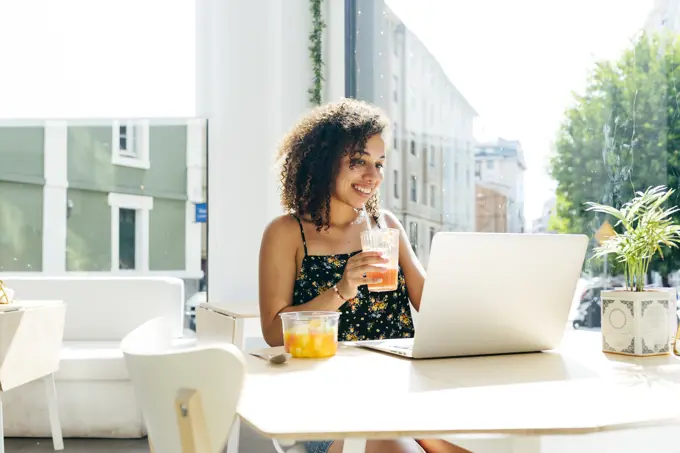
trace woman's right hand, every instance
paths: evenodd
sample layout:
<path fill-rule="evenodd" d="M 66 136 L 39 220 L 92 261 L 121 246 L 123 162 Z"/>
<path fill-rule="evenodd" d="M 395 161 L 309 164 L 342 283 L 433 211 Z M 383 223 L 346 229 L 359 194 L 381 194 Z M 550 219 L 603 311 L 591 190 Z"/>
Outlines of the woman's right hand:
<path fill-rule="evenodd" d="M 383 252 L 379 251 L 364 251 L 353 256 L 348 260 L 344 270 L 343 276 L 337 285 L 338 290 L 342 298 L 349 300 L 357 296 L 359 286 L 363 285 L 380 283 L 383 280 L 379 278 L 367 278 L 368 272 L 384 272 L 386 268 L 385 265 L 389 260 L 383 257 Z"/>

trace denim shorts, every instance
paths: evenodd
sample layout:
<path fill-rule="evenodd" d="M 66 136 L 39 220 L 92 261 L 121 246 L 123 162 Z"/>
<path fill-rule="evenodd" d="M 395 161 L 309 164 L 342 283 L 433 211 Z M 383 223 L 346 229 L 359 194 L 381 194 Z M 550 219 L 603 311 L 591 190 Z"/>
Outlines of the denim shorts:
<path fill-rule="evenodd" d="M 308 453 L 327 453 L 331 446 L 333 442 L 332 440 L 327 441 L 315 441 L 303 442 L 306 448 Z"/>

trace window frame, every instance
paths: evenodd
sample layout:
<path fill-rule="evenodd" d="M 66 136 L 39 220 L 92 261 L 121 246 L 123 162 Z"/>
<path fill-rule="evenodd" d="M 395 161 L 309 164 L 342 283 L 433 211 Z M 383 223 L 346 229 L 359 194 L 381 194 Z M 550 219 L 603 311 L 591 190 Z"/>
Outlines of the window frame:
<path fill-rule="evenodd" d="M 149 133 L 149 120 L 136 121 L 128 120 L 115 120 L 112 124 L 112 137 L 111 146 L 112 164 L 120 166 L 150 170 Z M 126 137 L 127 145 L 127 149 L 123 150 L 120 147 L 120 128 L 125 126 L 127 133 L 130 137 Z"/>

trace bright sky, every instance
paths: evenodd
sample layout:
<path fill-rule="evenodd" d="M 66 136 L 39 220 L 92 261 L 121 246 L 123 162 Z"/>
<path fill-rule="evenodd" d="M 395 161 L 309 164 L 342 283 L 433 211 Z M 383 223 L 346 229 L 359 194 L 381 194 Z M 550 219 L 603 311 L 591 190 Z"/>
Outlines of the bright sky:
<path fill-rule="evenodd" d="M 528 167 L 526 175 L 526 216 L 528 220 L 541 216 L 542 207 L 554 185 L 546 174 L 547 156 L 565 107 L 571 100 L 571 91 L 583 89 L 587 71 L 597 57 L 615 58 L 644 23 L 653 6 L 653 0 L 387 0 L 387 4 L 421 40 L 440 63 L 451 80 L 476 109 L 486 132 L 522 142 Z"/>
<path fill-rule="evenodd" d="M 582 88 L 585 76 L 595 56 L 614 57 L 641 26 L 652 7 L 652 0 L 388 0 L 388 4 L 419 37 L 441 63 L 450 78 L 479 112 L 485 131 L 523 142 L 529 169 L 526 176 L 527 219 L 538 217 L 552 185 L 545 172 L 546 156 L 571 90 Z M 0 2 L 0 53 L 3 57 L 3 68 L 0 72 L 0 118 L 178 117 L 194 115 L 194 0 L 22 0 Z"/>
<path fill-rule="evenodd" d="M 52 117 L 69 118 L 152 117 L 179 117 L 192 115 L 194 111 L 194 0 L 9 0 L 0 2 L 0 53 L 3 65 L 0 74 L 0 118 L 39 118 Z"/>

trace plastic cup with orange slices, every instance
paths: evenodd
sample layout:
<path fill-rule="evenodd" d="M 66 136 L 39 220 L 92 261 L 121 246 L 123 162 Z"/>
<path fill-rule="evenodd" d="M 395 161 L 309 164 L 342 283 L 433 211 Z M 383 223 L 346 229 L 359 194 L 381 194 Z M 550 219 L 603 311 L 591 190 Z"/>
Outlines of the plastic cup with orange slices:
<path fill-rule="evenodd" d="M 299 312 L 289 312 L 281 314 L 284 338 L 284 349 L 295 358 L 327 358 L 336 355 L 338 344 L 337 340 L 338 330 L 339 312 L 325 311 L 303 311 Z"/>

